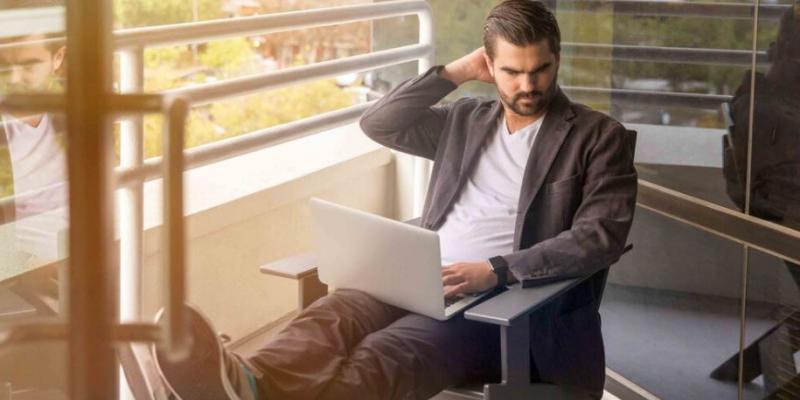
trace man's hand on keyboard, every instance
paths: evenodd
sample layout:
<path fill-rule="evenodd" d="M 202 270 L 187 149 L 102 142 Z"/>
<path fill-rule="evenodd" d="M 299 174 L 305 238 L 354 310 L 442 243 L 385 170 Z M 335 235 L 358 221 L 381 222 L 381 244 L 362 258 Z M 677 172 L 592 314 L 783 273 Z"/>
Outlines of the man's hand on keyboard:
<path fill-rule="evenodd" d="M 497 277 L 493 271 L 487 260 L 482 262 L 467 262 L 448 265 L 443 267 L 442 272 L 444 288 L 444 293 L 446 298 L 452 297 L 460 294 L 482 292 L 493 288 L 497 283 Z"/>

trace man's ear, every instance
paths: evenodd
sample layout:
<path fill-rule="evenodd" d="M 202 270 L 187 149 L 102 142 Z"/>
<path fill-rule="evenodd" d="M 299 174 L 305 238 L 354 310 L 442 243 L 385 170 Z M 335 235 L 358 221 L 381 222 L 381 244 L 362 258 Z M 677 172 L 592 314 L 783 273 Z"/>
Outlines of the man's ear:
<path fill-rule="evenodd" d="M 489 55 L 485 52 L 484 51 L 483 55 L 486 67 L 489 72 L 489 73 L 494 79 L 493 61 Z"/>
<path fill-rule="evenodd" d="M 53 73 L 58 72 L 63 68 L 66 54 L 66 46 L 61 46 L 58 50 L 53 53 Z"/>

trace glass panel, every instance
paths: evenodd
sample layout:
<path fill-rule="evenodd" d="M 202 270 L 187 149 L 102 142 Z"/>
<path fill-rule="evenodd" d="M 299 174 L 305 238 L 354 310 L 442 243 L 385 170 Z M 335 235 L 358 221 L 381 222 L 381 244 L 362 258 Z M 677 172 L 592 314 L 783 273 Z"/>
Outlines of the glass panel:
<path fill-rule="evenodd" d="M 755 216 L 785 225 L 794 229 L 800 229 L 800 134 L 800 42 L 800 3 L 792 7 L 783 7 L 781 15 L 774 18 L 761 17 L 759 36 L 759 51 L 766 53 L 770 63 L 757 69 L 753 86 L 749 74 L 745 76 L 731 103 L 731 114 L 732 120 L 730 161 L 725 167 L 730 176 L 729 193 L 743 209 L 746 179 L 749 112 L 752 88 L 755 94 L 754 101 L 755 107 L 752 136 L 752 154 L 750 190 L 750 213 Z"/>
<path fill-rule="evenodd" d="M 800 364 L 800 297 L 800 266 L 773 256 L 754 250 L 750 252 L 749 266 L 746 319 L 747 327 L 744 361 L 744 378 L 745 386 L 751 394 L 747 399 L 760 399 L 764 398 L 787 399 L 800 397 L 800 376 L 797 371 Z"/>
<path fill-rule="evenodd" d="M 601 307 L 607 367 L 662 399 L 737 399 L 737 365 L 721 376 L 710 378 L 712 371 L 739 350 L 741 297 L 742 247 L 737 244 L 639 207 L 629 238 L 635 248 L 611 268 Z"/>
<path fill-rule="evenodd" d="M 558 1 L 557 8 L 564 44 L 561 79 L 562 86 L 572 99 L 608 113 L 639 133 L 636 159 L 640 178 L 731 208 L 736 208 L 726 193 L 722 170 L 722 145 L 727 126 L 725 116 L 726 104 L 751 62 L 752 24 L 749 8 L 737 8 L 737 4 L 721 4 L 715 9 L 700 11 L 690 2 L 677 4 L 669 13 L 655 10 L 656 4 L 644 4 L 636 8 L 617 2 Z M 608 45 L 616 46 L 612 52 Z"/>
<path fill-rule="evenodd" d="M 60 319 L 63 315 L 67 275 L 68 199 L 65 116 L 59 113 L 45 113 L 5 108 L 0 108 L 0 330 L 4 331 L 18 324 L 33 321 Z M 65 68 L 64 13 L 59 1 L 39 0 L 3 2 L 0 10 L 0 97 L 17 94 L 37 94 L 60 95 L 65 87 Z M 0 349 L 0 398 L 11 393 L 10 398 L 64 399 L 66 391 L 66 346 L 64 341 L 17 344 Z"/>

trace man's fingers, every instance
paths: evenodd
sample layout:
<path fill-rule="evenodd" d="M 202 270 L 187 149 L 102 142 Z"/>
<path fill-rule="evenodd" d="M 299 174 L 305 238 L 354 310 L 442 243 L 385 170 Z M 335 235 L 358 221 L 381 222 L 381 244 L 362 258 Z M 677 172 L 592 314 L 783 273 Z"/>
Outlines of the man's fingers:
<path fill-rule="evenodd" d="M 444 294 L 446 298 L 455 296 L 466 292 L 468 286 L 468 282 L 464 282 L 462 283 L 457 285 L 451 286 L 445 286 Z"/>
<path fill-rule="evenodd" d="M 465 281 L 464 280 L 463 276 L 459 275 L 453 275 L 444 276 L 443 279 L 443 283 L 445 286 L 456 285 L 461 283 Z"/>

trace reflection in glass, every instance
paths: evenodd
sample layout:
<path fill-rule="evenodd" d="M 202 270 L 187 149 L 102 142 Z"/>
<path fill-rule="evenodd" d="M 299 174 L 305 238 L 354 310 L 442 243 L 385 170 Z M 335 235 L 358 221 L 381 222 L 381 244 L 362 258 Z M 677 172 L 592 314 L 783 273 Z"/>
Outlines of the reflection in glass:
<path fill-rule="evenodd" d="M 800 340 L 800 267 L 757 251 L 752 251 L 749 260 L 749 269 L 746 316 L 747 334 L 745 339 L 743 379 L 745 386 L 751 389 L 752 394 L 748 399 L 772 398 L 777 399 L 794 399 L 800 397 L 800 375 L 798 375 Z M 730 361 L 738 362 L 738 358 L 732 356 Z"/>
<path fill-rule="evenodd" d="M 61 317 L 66 267 L 65 259 L 68 222 L 67 150 L 65 115 L 58 113 L 40 113 L 0 108 L 0 332 L 13 325 L 35 319 Z M 12 94 L 58 94 L 63 92 L 66 67 L 66 49 L 63 31 L 63 2 L 55 0 L 13 0 L 0 3 L 0 14 L 6 22 L 10 16 L 25 22 L 13 26 L 3 25 L 0 40 L 0 97 Z M 66 342 L 40 342 L 0 348 L 0 399 L 10 391 L 12 398 L 65 399 L 66 373 Z"/>
<path fill-rule="evenodd" d="M 745 210 L 745 187 L 747 183 L 748 147 L 748 134 L 752 85 L 755 91 L 753 119 L 750 195 L 749 211 L 752 215 L 789 226 L 795 229 L 800 228 L 800 3 L 785 12 L 780 21 L 777 37 L 770 45 L 768 55 L 771 65 L 766 73 L 756 72 L 753 86 L 750 70 L 746 73 L 743 80 L 730 104 L 730 113 L 732 124 L 724 142 L 725 153 L 724 168 L 728 194 L 740 209 Z"/>
<path fill-rule="evenodd" d="M 715 367 L 739 350 L 741 306 L 742 249 L 740 245 L 648 210 L 638 207 L 629 238 L 635 248 L 611 267 L 600 310 L 602 318 L 607 367 L 662 399 L 736 399 L 738 387 L 735 367 L 731 379 L 717 380 L 709 376 Z"/>

